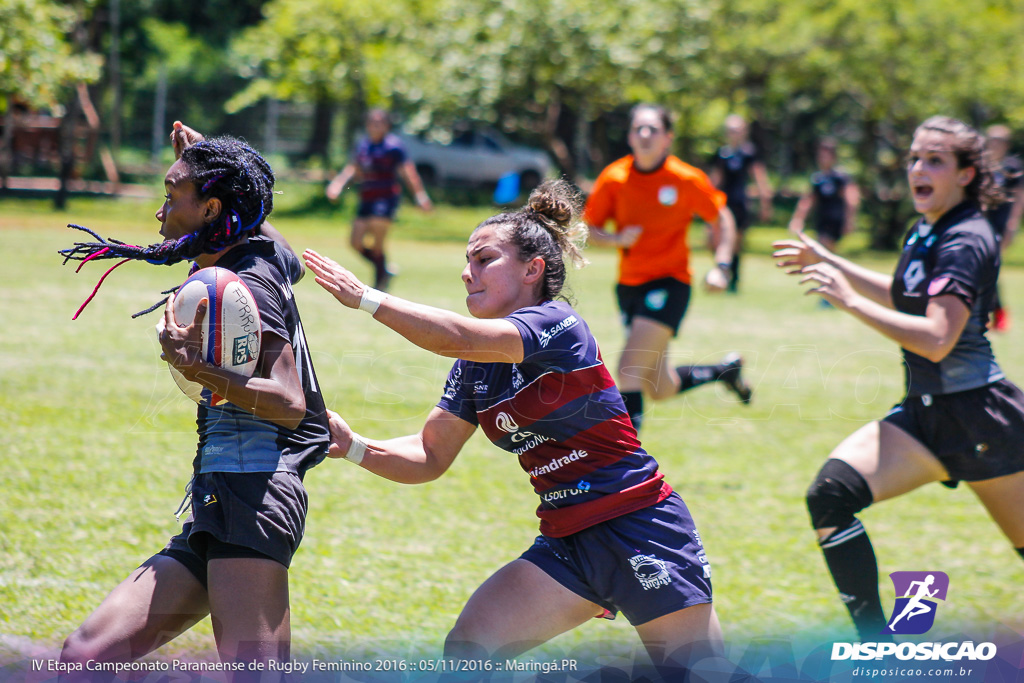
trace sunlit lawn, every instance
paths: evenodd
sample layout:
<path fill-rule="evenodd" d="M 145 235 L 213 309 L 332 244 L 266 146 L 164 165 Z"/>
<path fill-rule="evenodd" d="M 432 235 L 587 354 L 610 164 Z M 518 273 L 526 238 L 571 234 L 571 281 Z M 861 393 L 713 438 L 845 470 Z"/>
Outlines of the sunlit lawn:
<path fill-rule="evenodd" d="M 160 291 L 182 280 L 186 269 L 130 264 L 114 272 L 78 321 L 69 319 L 104 269 L 91 263 L 79 274 L 61 265 L 55 251 L 79 237 L 62 226 L 73 220 L 127 241 L 146 244 L 157 239 L 154 201 L 75 200 L 66 215 L 51 214 L 48 203 L 0 202 L 3 297 L 0 301 L 0 491 L 0 663 L 32 649 L 51 652 L 125 574 L 159 548 L 177 529 L 173 515 L 188 480 L 195 446 L 195 406 L 178 392 L 158 356 L 153 317 L 132 320 L 129 315 L 157 301 Z M 743 352 L 756 393 L 753 405 L 745 408 L 719 387 L 704 388 L 650 408 L 642 439 L 694 513 L 713 564 L 717 609 L 729 640 L 739 649 L 758 636 L 798 637 L 813 642 L 853 636 L 809 529 L 802 493 L 831 448 L 858 426 L 881 415 L 900 397 L 902 379 L 896 346 L 836 310 L 823 310 L 769 262 L 766 245 L 782 230 L 754 231 L 740 296 L 696 295 L 673 353 L 678 362 L 711 362 L 732 349 Z M 311 502 L 307 534 L 290 571 L 294 652 L 356 656 L 437 651 L 463 604 L 478 583 L 529 545 L 536 533 L 535 497 L 515 460 L 476 435 L 444 478 L 420 487 L 397 486 L 341 461 L 327 461 L 306 477 Z M 936 485 L 870 509 L 862 515 L 878 551 L 884 602 L 893 602 L 890 571 L 936 569 L 950 574 L 951 590 L 936 627 L 944 632 L 1020 624 L 1022 565 L 966 487 L 951 491 Z M 309 279 L 296 287 L 303 320 L 327 402 L 365 435 L 384 438 L 414 432 L 437 399 L 450 362 L 421 351 L 361 313 L 344 309 Z M 394 231 L 395 295 L 463 312 L 464 238 L 489 209 L 443 208 L 428 216 L 406 207 Z M 591 248 L 589 268 L 572 275 L 571 286 L 609 364 L 614 366 L 623 342 L 613 303 L 614 254 Z M 312 247 L 369 274 L 347 246 L 348 210 L 302 216 L 283 202 L 276 224 L 297 248 Z M 623 619 L 595 622 L 555 640 L 542 654 L 602 646 L 602 652 L 629 652 L 638 646 L 631 627 Z M 1020 325 L 993 341 L 1009 377 L 1024 381 L 1024 334 Z M 212 651 L 212 634 L 207 621 L 161 650 L 162 657 Z M 1005 298 L 1024 317 L 1024 272 L 1015 261 L 1002 274 Z M 863 254 L 870 265 L 891 270 L 894 255 Z M 699 272 L 711 264 L 704 251 L 694 258 Z"/>

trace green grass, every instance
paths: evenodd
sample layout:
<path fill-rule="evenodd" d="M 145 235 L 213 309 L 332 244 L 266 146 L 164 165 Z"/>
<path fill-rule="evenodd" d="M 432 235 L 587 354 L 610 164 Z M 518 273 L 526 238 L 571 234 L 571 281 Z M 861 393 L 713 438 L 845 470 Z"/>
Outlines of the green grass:
<path fill-rule="evenodd" d="M 73 220 L 128 241 L 148 243 L 156 240 L 155 201 L 73 200 L 66 215 L 54 214 L 43 201 L 0 202 L 0 253 L 4 258 L 4 296 L 0 303 L 0 491 L 0 663 L 17 658 L 28 646 L 52 652 L 125 574 L 164 544 L 177 528 L 172 513 L 181 499 L 195 449 L 194 405 L 178 393 L 158 356 L 152 316 L 132 321 L 130 314 L 149 305 L 186 271 L 129 264 L 115 272 L 77 322 L 69 319 L 103 270 L 89 263 L 78 276 L 54 254 L 78 237 L 62 225 Z M 737 649 L 761 636 L 850 639 L 853 635 L 809 529 L 802 493 L 831 448 L 864 422 L 880 417 L 902 394 L 897 347 L 842 313 L 823 310 L 768 261 L 768 245 L 782 230 L 753 231 L 740 297 L 696 295 L 672 354 L 679 363 L 715 360 L 731 349 L 743 352 L 756 393 L 752 406 L 739 406 L 716 385 L 650 407 L 642 438 L 696 518 L 714 567 L 716 606 L 727 636 Z M 299 654 L 436 652 L 468 596 L 489 574 L 525 549 L 536 534 L 535 497 L 514 459 L 476 435 L 444 478 L 420 487 L 398 486 L 338 460 L 325 462 L 306 477 L 311 502 L 306 536 L 291 569 L 293 648 Z M 878 551 L 884 602 L 893 601 L 888 571 L 938 569 L 951 575 L 950 599 L 938 615 L 941 632 L 1020 626 L 1022 564 L 965 486 L 953 492 L 935 485 L 867 510 L 862 516 Z M 414 432 L 437 399 L 450 362 L 419 350 L 359 312 L 344 309 L 309 279 L 296 287 L 305 327 L 325 398 L 361 433 L 378 439 Z M 394 231 L 393 260 L 402 270 L 393 287 L 394 294 L 461 312 L 464 294 L 460 279 L 466 235 L 489 209 L 441 207 L 430 215 L 406 208 Z M 351 206 L 330 210 L 300 190 L 283 196 L 276 222 L 297 248 L 313 247 L 368 275 L 368 269 L 346 246 Z M 613 303 L 614 253 L 592 249 L 590 266 L 570 277 L 579 306 L 613 367 L 623 340 Z M 555 640 L 538 654 L 601 648 L 601 653 L 630 652 L 639 645 L 631 628 L 622 620 L 589 624 Z M 992 340 L 1010 378 L 1024 379 L 1024 327 Z M 161 650 L 161 657 L 213 650 L 208 620 Z M 1016 250 L 1002 276 L 1008 304 L 1024 313 L 1024 273 Z M 855 238 L 850 245 L 868 265 L 888 271 L 895 256 L 871 254 Z M 708 254 L 697 253 L 697 272 L 711 265 Z"/>

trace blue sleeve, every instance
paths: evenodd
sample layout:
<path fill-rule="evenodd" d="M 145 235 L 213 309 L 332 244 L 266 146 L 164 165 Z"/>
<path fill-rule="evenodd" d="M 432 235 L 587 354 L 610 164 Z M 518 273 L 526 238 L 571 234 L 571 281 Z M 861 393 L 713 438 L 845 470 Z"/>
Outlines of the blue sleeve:
<path fill-rule="evenodd" d="M 443 396 L 436 406 L 476 426 L 479 424 L 471 391 L 472 384 L 468 377 L 470 366 L 468 362 L 459 359 L 453 366 L 446 380 Z"/>
<path fill-rule="evenodd" d="M 567 306 L 536 306 L 518 310 L 506 318 L 519 329 L 523 341 L 524 351 L 524 362 L 563 372 L 574 370 L 583 364 L 589 347 L 589 332 L 577 313 Z"/>

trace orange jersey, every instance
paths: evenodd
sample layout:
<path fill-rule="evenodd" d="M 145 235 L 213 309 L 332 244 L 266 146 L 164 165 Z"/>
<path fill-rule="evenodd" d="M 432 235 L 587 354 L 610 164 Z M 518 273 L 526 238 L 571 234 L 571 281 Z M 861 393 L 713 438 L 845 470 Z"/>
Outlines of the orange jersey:
<path fill-rule="evenodd" d="M 687 234 L 694 213 L 710 223 L 718 219 L 719 212 L 726 204 L 726 195 L 715 188 L 705 173 L 671 154 L 657 171 L 646 173 L 635 170 L 633 156 L 629 155 L 610 164 L 600 174 L 588 199 L 584 212 L 584 220 L 590 225 L 601 228 L 610 220 L 614 221 L 616 233 L 628 226 L 640 226 L 643 230 L 633 247 L 620 249 L 619 284 L 638 285 L 665 277 L 672 277 L 689 284 L 691 280 Z"/>

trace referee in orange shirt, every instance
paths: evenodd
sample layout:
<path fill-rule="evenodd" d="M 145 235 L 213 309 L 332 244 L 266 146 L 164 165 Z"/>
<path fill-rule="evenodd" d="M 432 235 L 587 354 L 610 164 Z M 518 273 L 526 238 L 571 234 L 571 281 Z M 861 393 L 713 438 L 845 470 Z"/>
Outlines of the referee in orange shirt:
<path fill-rule="evenodd" d="M 671 116 L 665 107 L 642 103 L 631 110 L 628 140 L 632 154 L 617 160 L 602 171 L 587 202 L 584 214 L 592 244 L 619 248 L 620 257 L 616 294 L 628 337 L 618 365 L 618 384 L 634 426 L 640 430 L 644 394 L 657 401 L 710 382 L 721 381 L 746 404 L 753 394 L 742 378 L 742 357 L 731 353 L 716 365 L 672 367 L 666 356 L 669 342 L 676 335 L 687 310 L 692 286 L 687 231 L 695 213 L 709 224 L 716 265 L 704 278 L 707 290 L 721 293 L 728 284 L 736 234 L 734 217 L 726 206 L 726 195 L 714 187 L 705 173 L 670 154 L 673 137 Z M 615 228 L 605 228 L 610 221 Z"/>

